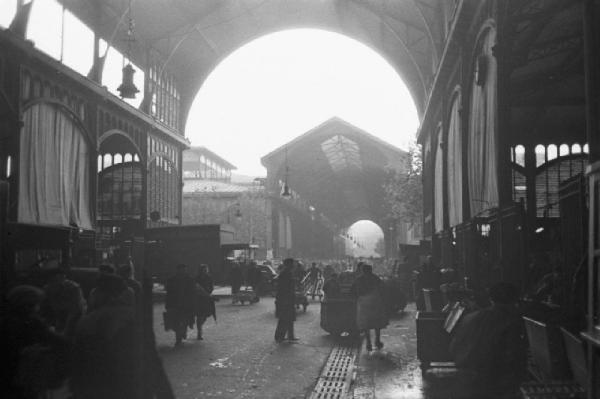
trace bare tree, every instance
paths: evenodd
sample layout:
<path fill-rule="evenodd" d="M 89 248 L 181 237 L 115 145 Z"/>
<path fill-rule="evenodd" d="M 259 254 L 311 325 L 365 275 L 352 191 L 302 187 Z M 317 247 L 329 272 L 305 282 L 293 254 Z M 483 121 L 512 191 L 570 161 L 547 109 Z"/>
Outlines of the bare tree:
<path fill-rule="evenodd" d="M 384 184 L 384 205 L 387 218 L 394 220 L 411 224 L 422 222 L 423 212 L 422 164 L 422 157 L 420 145 L 412 144 L 409 150 L 409 157 L 410 167 L 403 171 L 389 170 L 387 178 Z"/>

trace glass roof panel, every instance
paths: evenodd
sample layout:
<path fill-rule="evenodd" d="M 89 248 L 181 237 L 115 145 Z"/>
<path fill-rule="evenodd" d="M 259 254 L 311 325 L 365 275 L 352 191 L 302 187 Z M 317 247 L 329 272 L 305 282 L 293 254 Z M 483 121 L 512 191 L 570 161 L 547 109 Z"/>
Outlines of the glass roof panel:
<path fill-rule="evenodd" d="M 338 172 L 344 169 L 351 168 L 362 169 L 362 164 L 360 156 L 360 150 L 358 144 L 350 139 L 342 135 L 335 135 L 321 143 L 321 148 L 334 172 Z"/>

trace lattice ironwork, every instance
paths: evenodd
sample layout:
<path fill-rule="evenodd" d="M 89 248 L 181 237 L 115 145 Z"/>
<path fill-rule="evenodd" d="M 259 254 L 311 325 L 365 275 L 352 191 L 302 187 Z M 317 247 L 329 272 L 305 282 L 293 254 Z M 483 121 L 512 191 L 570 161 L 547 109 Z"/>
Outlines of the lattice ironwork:
<path fill-rule="evenodd" d="M 325 365 L 309 399 L 340 399 L 348 397 L 355 372 L 355 364 L 358 352 L 356 344 L 351 346 L 338 346 L 334 347 Z"/>

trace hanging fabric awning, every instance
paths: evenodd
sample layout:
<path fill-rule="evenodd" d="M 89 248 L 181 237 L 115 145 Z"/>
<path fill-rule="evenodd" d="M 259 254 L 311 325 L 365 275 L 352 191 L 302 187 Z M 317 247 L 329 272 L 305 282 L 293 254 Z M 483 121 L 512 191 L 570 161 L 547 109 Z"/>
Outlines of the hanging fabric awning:
<path fill-rule="evenodd" d="M 18 207 L 18 220 L 23 223 L 57 225 L 62 226 L 76 226 L 86 229 L 92 229 L 92 220 L 90 210 L 90 167 L 89 146 L 86 141 L 84 133 L 71 115 L 57 105 L 48 103 L 37 103 L 26 109 L 23 115 L 24 124 L 20 140 L 19 194 Z"/>
<path fill-rule="evenodd" d="M 435 155 L 434 194 L 434 222 L 435 232 L 439 232 L 443 230 L 444 226 L 443 222 L 444 214 L 443 179 L 444 168 L 443 165 L 443 131 L 440 125 L 437 132 L 437 142 Z"/>
<path fill-rule="evenodd" d="M 472 84 L 471 107 L 469 126 L 468 161 L 469 194 L 471 217 L 476 215 L 487 209 L 497 207 L 498 199 L 497 165 L 495 119 L 496 121 L 497 66 L 495 58 L 492 54 L 492 49 L 496 42 L 496 34 L 494 28 L 489 28 L 481 42 L 479 56 L 475 58 L 474 74 Z"/>
<path fill-rule="evenodd" d="M 447 159 L 447 171 L 448 177 L 447 182 L 449 227 L 453 227 L 463 222 L 462 205 L 462 191 L 463 187 L 462 170 L 462 144 L 461 133 L 460 112 L 459 114 L 461 97 L 458 94 L 453 101 L 450 113 L 448 130 Z"/>

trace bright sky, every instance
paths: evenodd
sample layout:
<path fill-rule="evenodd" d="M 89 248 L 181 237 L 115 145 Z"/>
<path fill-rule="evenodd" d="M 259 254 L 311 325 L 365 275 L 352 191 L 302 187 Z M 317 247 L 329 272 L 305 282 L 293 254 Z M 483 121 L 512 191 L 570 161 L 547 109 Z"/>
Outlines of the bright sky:
<path fill-rule="evenodd" d="M 406 149 L 409 142 L 413 141 L 418 125 L 416 109 L 406 86 L 390 64 L 376 52 L 359 42 L 339 34 L 320 30 L 300 29 L 279 32 L 262 37 L 238 49 L 221 62 L 209 76 L 200 90 L 192 106 L 186 128 L 186 135 L 194 145 L 204 145 L 238 167 L 237 174 L 263 176 L 267 173 L 260 163 L 261 157 L 333 116 L 337 116 L 394 145 Z"/>
<path fill-rule="evenodd" d="M 315 29 L 299 29 L 279 32 L 255 40 L 233 52 L 213 70 L 201 88 L 192 106 L 186 126 L 186 135 L 194 145 L 206 146 L 238 167 L 237 174 L 263 176 L 267 173 L 260 163 L 261 157 L 332 117 L 337 116 L 392 144 L 405 149 L 414 138 L 418 124 L 415 106 L 406 86 L 392 67 L 376 52 L 359 42 L 339 34 Z M 93 33 L 67 11 L 63 14 L 61 4 L 55 0 L 34 2 L 27 36 L 39 48 L 84 75 L 89 71 L 92 63 Z M 111 47 L 105 66 L 102 84 L 115 94 L 121 79 L 121 69 L 124 64 L 123 55 Z M 16 0 L 0 0 L 0 26 L 8 26 L 16 9 Z M 136 86 L 142 91 L 144 73 L 139 69 L 135 75 Z M 144 94 L 139 93 L 136 99 L 126 101 L 136 107 Z M 60 32 L 61 18 L 64 18 L 65 31 L 64 42 Z M 102 51 L 107 47 L 103 41 Z"/>
<path fill-rule="evenodd" d="M 384 234 L 380 226 L 369 220 L 359 220 L 349 227 L 347 232 L 359 242 L 360 242 L 362 247 L 354 247 L 353 250 L 355 256 L 363 257 L 376 256 L 375 248 L 378 241 L 384 238 Z"/>

